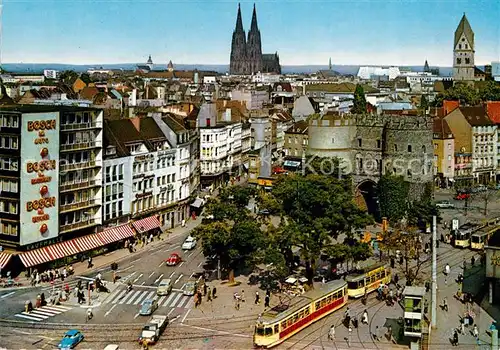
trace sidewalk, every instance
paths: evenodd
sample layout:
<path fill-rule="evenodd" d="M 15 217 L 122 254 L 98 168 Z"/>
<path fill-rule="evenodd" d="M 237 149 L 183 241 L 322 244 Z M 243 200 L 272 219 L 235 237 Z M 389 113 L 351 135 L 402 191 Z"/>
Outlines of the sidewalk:
<path fill-rule="evenodd" d="M 100 306 L 104 300 L 108 298 L 121 284 L 115 284 L 111 282 L 107 281 L 102 281 L 107 285 L 105 286 L 109 289 L 109 293 L 93 291 L 90 292 L 90 304 L 89 301 L 89 294 L 88 290 L 84 292 L 85 296 L 85 303 L 79 304 L 77 298 L 74 294 L 74 289 L 71 290 L 70 295 L 67 301 L 61 302 L 61 305 L 66 306 L 70 306 L 84 308 L 95 308 Z M 85 282 L 81 285 L 85 286 Z"/>

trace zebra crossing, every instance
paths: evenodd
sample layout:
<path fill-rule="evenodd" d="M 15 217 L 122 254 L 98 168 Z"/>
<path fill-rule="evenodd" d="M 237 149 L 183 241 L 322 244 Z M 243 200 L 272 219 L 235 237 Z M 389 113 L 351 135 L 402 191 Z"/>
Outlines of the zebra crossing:
<path fill-rule="evenodd" d="M 139 305 L 146 300 L 156 298 L 160 309 L 161 307 L 178 308 L 183 308 L 190 309 L 193 305 L 193 298 L 189 296 L 185 296 L 182 292 L 172 292 L 168 295 L 160 297 L 156 296 L 156 291 L 146 290 L 133 290 L 129 292 L 125 289 L 121 289 L 113 292 L 102 304 L 134 305 Z"/>
<path fill-rule="evenodd" d="M 68 311 L 73 308 L 59 305 L 51 305 L 49 306 L 44 306 L 39 308 L 33 309 L 30 313 L 24 312 L 13 315 L 16 317 L 21 318 L 32 321 L 38 322 L 43 321 L 51 317 L 53 317 Z"/>

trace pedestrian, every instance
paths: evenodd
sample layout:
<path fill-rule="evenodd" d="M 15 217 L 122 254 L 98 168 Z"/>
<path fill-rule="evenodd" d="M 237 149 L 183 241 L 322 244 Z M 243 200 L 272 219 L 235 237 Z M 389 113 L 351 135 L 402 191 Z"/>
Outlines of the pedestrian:
<path fill-rule="evenodd" d="M 266 293 L 265 300 L 265 308 L 270 307 L 270 296 L 267 294 Z"/>
<path fill-rule="evenodd" d="M 353 329 L 351 328 L 353 327 L 349 326 L 348 333 L 349 331 L 348 336 L 347 342 L 349 347 L 350 347 L 351 338 Z"/>
<path fill-rule="evenodd" d="M 453 346 L 457 346 L 459 345 L 458 334 L 457 330 L 455 328 L 453 335 L 453 340 L 452 342 Z"/>
<path fill-rule="evenodd" d="M 216 287 L 213 287 L 212 292 L 212 298 L 215 299 L 216 297 Z"/>
<path fill-rule="evenodd" d="M 473 255 L 471 258 L 471 265 L 473 266 L 475 263 L 475 258 Z"/>
<path fill-rule="evenodd" d="M 88 261 L 88 267 L 89 269 L 92 268 L 93 264 L 92 263 L 92 258 L 93 257 L 89 256 Z"/>
<path fill-rule="evenodd" d="M 241 292 L 240 298 L 242 302 L 245 302 L 245 294 L 243 289 Z M 259 298 L 259 302 L 260 304 L 260 300 Z"/>
<path fill-rule="evenodd" d="M 365 309 L 362 316 L 362 323 L 367 324 L 369 323 L 368 318 L 368 314 L 366 309 Z"/>
<path fill-rule="evenodd" d="M 348 306 L 345 312 L 345 317 L 344 319 L 346 328 L 347 327 L 349 327 L 351 319 L 350 312 L 350 310 Z"/>
<path fill-rule="evenodd" d="M 210 288 L 208 288 L 207 293 L 207 301 L 212 301 L 211 292 Z"/>
<path fill-rule="evenodd" d="M 466 267 L 466 261 L 464 258 L 463 263 L 463 268 L 465 271 Z"/>
<path fill-rule="evenodd" d="M 203 288 L 203 295 L 204 297 L 207 293 L 207 289 L 208 287 L 206 283 L 204 283 Z"/>
<path fill-rule="evenodd" d="M 235 303 L 235 309 L 238 310 L 240 309 L 240 298 L 236 298 Z"/>
<path fill-rule="evenodd" d="M 328 333 L 328 339 L 334 341 L 335 339 L 335 326 L 332 324 Z"/>
<path fill-rule="evenodd" d="M 477 325 L 475 324 L 473 328 L 473 335 L 476 339 L 477 341 L 479 337 L 479 333 Z"/>
<path fill-rule="evenodd" d="M 256 291 L 255 298 L 255 302 L 256 306 L 258 304 L 260 304 L 260 296 L 258 291 Z M 243 299 L 243 296 L 242 297 Z"/>
<path fill-rule="evenodd" d="M 150 244 L 154 239 L 153 233 L 152 232 L 149 237 Z"/>
<path fill-rule="evenodd" d="M 445 296 L 443 299 L 443 302 L 442 309 L 446 311 L 447 312 L 448 312 L 448 308 L 447 299 Z"/>
<path fill-rule="evenodd" d="M 200 291 L 197 292 L 199 303 L 200 305 L 202 301 L 202 295 Z"/>
<path fill-rule="evenodd" d="M 374 340 L 379 341 L 379 326 L 376 326 L 374 333 L 372 335 L 374 339 Z"/>
<path fill-rule="evenodd" d="M 447 263 L 445 267 L 444 272 L 445 276 L 448 276 L 450 273 L 450 265 Z"/>

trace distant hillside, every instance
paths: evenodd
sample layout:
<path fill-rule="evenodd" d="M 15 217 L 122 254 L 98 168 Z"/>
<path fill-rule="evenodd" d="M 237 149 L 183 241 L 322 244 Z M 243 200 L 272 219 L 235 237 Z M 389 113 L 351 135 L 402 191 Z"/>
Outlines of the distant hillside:
<path fill-rule="evenodd" d="M 134 70 L 137 66 L 131 63 L 115 64 L 89 65 L 52 64 L 25 63 L 7 63 L 2 66 L 7 72 L 20 73 L 26 73 L 28 72 L 39 73 L 46 69 L 53 69 L 61 71 L 66 70 L 73 70 L 79 72 L 84 72 L 91 68 L 114 69 Z M 180 70 L 191 70 L 196 69 L 204 71 L 215 71 L 221 73 L 228 73 L 228 65 L 215 65 L 193 64 L 175 64 L 175 69 Z M 284 74 L 298 73 L 314 73 L 320 70 L 324 70 L 328 69 L 328 65 L 302 65 L 286 66 L 281 66 Z M 356 75 L 359 69 L 360 65 L 333 65 L 333 70 L 345 75 Z M 441 76 L 451 76 L 452 71 L 452 67 L 439 67 Z M 400 68 L 409 68 L 413 71 L 423 71 L 423 66 L 407 66 L 409 67 L 400 66 Z M 156 65 L 155 69 L 161 70 L 166 69 L 166 65 Z"/>

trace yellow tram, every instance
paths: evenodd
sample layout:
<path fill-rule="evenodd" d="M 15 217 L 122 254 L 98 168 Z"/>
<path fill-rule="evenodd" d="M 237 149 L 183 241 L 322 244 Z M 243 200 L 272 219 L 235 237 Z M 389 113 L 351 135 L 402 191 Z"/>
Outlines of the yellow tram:
<path fill-rule="evenodd" d="M 274 308 L 260 316 L 256 323 L 254 335 L 254 344 L 259 347 L 269 348 L 277 345 L 289 338 L 316 321 L 343 307 L 348 301 L 347 283 L 342 280 L 334 280 L 304 294 L 296 297 L 291 300 L 289 305 L 281 305 Z"/>
<path fill-rule="evenodd" d="M 475 223 L 467 223 L 462 225 L 456 230 L 452 231 L 452 240 L 451 242 L 452 246 L 460 248 L 466 248 L 470 247 L 471 235 L 483 227 L 479 224 Z"/>
<path fill-rule="evenodd" d="M 500 226 L 490 227 L 492 226 L 487 226 L 478 230 L 471 235 L 471 239 L 470 248 L 474 250 L 484 250 L 484 247 L 487 243 L 490 237 L 495 233 L 500 230 Z"/>
<path fill-rule="evenodd" d="M 376 264 L 372 266 L 367 268 L 366 268 L 364 272 L 359 274 L 352 274 L 347 276 L 346 280 L 348 287 L 348 293 L 349 297 L 354 298 L 359 298 L 375 290 L 379 287 L 381 283 L 388 284 L 391 282 L 391 272 L 389 268 L 386 268 L 384 264 Z"/>

